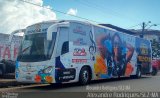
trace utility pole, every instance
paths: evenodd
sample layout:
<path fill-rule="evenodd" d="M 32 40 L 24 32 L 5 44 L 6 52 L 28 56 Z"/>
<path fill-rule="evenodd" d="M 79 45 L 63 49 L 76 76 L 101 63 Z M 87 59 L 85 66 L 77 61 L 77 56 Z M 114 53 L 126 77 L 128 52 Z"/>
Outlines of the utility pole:
<path fill-rule="evenodd" d="M 140 38 L 143 38 L 146 25 L 144 21 L 142 24 L 142 33 L 140 34 Z M 150 23 L 150 22 L 149 21 L 149 23 Z"/>
<path fill-rule="evenodd" d="M 157 26 L 157 24 L 151 24 L 150 26 L 151 21 L 148 21 L 148 23 L 143 22 L 142 25 L 142 30 L 140 36 L 140 38 L 143 38 L 144 36 L 145 31 L 153 26 Z M 149 28 L 146 28 L 147 27 Z"/>

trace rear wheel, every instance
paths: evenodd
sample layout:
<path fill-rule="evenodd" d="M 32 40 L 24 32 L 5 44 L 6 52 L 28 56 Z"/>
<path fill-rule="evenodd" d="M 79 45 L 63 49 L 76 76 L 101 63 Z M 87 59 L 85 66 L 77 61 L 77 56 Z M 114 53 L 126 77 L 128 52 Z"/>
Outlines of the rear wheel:
<path fill-rule="evenodd" d="M 152 73 L 150 73 L 154 76 L 157 74 L 158 70 L 157 68 L 153 67 L 152 69 Z"/>
<path fill-rule="evenodd" d="M 84 85 L 90 82 L 91 78 L 91 74 L 89 70 L 89 68 L 85 67 L 83 67 L 80 72 L 79 79 L 79 83 L 82 85 Z"/>

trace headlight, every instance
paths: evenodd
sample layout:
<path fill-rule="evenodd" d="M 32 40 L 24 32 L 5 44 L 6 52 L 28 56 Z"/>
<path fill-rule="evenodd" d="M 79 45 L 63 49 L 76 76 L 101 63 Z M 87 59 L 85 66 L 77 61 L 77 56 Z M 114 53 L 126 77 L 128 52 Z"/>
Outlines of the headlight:
<path fill-rule="evenodd" d="M 42 71 L 47 74 L 47 73 L 51 73 L 53 71 L 53 67 L 51 66 L 50 66 L 46 68 Z"/>

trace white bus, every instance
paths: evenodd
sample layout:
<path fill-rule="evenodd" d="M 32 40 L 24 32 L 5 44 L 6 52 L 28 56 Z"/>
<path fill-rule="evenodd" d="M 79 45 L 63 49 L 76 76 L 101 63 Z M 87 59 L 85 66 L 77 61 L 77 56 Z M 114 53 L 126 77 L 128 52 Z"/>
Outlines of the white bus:
<path fill-rule="evenodd" d="M 140 78 L 142 74 L 147 74 L 152 71 L 151 62 L 151 45 L 149 41 L 130 35 L 115 30 L 110 28 L 98 25 L 95 25 L 91 23 L 72 20 L 64 20 L 66 21 L 49 22 L 45 22 L 32 25 L 26 28 L 26 32 L 25 33 L 24 38 L 20 47 L 19 53 L 16 64 L 16 73 L 15 77 L 18 82 L 37 83 L 62 83 L 79 82 L 82 84 L 86 84 L 92 80 L 105 79 L 113 78 L 134 76 L 135 77 Z"/>

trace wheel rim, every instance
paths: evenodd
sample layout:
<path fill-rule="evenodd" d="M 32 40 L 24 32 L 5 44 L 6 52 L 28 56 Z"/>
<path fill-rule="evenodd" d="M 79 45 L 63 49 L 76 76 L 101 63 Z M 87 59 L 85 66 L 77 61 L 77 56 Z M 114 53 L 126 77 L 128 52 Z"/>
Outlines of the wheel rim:
<path fill-rule="evenodd" d="M 86 69 L 83 73 L 83 78 L 84 82 L 87 82 L 88 80 L 88 76 L 89 78 L 88 73 L 88 71 Z"/>

